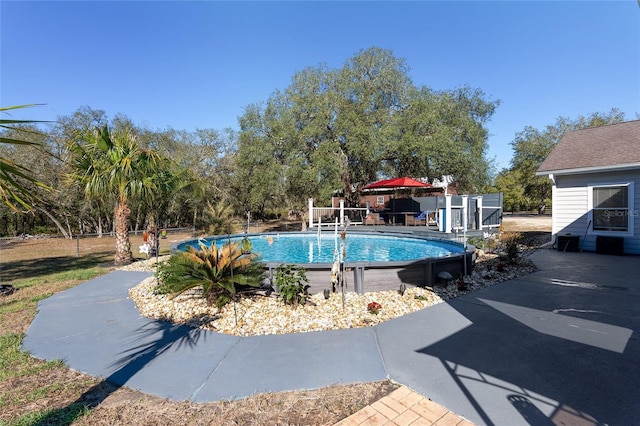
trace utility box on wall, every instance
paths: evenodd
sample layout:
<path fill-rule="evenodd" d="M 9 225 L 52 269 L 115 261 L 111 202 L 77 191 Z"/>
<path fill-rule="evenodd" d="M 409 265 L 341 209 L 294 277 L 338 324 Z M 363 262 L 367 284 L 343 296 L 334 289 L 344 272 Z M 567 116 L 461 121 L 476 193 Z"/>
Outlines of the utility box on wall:
<path fill-rule="evenodd" d="M 558 251 L 569 252 L 579 252 L 579 236 L 564 235 L 564 236 L 559 235 L 557 238 L 557 247 Z"/>
<path fill-rule="evenodd" d="M 624 240 L 622 237 L 596 236 L 596 253 L 600 254 L 623 255 L 624 251 Z"/>

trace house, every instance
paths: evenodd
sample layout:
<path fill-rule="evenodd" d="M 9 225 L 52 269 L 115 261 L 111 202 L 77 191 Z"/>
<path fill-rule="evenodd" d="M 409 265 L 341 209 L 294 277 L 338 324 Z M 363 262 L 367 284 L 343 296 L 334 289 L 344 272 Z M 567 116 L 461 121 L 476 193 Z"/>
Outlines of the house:
<path fill-rule="evenodd" d="M 566 249 L 591 251 L 613 254 L 640 254 L 640 120 L 626 122 L 568 132 L 560 141 L 537 170 L 537 176 L 548 176 L 552 182 L 552 233 L 559 250 Z"/>

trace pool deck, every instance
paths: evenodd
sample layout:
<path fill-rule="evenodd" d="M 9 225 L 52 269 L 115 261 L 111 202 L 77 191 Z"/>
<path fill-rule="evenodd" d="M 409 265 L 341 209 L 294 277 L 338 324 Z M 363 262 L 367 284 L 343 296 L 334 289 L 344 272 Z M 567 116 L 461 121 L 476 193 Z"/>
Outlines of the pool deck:
<path fill-rule="evenodd" d="M 489 287 L 373 327 L 286 335 L 240 337 L 213 333 L 141 317 L 127 291 L 146 277 L 147 273 L 115 271 L 38 302 L 38 312 L 23 341 L 23 348 L 39 359 L 62 359 L 69 367 L 144 392 L 177 401 L 205 402 L 239 399 L 259 393 L 321 388 L 326 386 L 390 379 L 409 388 L 382 400 L 344 421 L 343 425 L 380 424 L 431 424 L 546 425 L 552 424 L 615 425 L 640 424 L 640 370 L 637 365 L 640 358 L 640 262 L 638 256 L 613 256 L 540 250 L 530 257 L 540 270 L 532 274 Z M 448 414 L 435 419 L 420 417 L 408 422 L 407 416 L 396 420 L 387 416 L 419 413 L 429 399 Z"/>
<path fill-rule="evenodd" d="M 396 233 L 411 234 L 430 237 L 436 239 L 455 240 L 463 237 L 463 232 L 456 232 L 446 233 L 438 230 L 437 225 L 418 225 L 414 226 L 396 225 L 359 225 L 352 225 L 348 228 L 357 232 L 368 231 L 373 232 Z M 482 231 L 469 229 L 464 233 L 467 237 L 476 236 L 482 236 L 484 232 L 489 232 L 486 230 Z M 323 232 L 333 231 L 333 227 L 323 227 Z M 316 227 L 310 231 L 317 230 Z"/>

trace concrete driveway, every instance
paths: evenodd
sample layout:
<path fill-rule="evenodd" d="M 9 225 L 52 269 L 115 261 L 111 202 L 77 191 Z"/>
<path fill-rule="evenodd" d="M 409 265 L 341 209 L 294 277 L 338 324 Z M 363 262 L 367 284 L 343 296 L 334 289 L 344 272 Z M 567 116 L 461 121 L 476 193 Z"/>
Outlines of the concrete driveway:
<path fill-rule="evenodd" d="M 591 425 L 595 424 L 622 425 L 640 424 L 640 345 L 638 339 L 640 328 L 640 257 L 619 257 L 586 253 L 566 253 L 542 249 L 531 257 L 539 268 L 539 272 L 476 292 L 379 326 L 377 332 L 384 361 L 391 378 L 410 387 L 460 415 L 478 424 L 497 425 Z"/>

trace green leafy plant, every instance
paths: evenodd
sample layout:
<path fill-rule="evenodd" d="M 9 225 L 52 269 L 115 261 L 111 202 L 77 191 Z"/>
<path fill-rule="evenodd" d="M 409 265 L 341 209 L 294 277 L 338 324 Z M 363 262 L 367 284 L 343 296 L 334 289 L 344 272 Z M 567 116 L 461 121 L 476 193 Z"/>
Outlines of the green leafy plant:
<path fill-rule="evenodd" d="M 37 200 L 37 196 L 32 190 L 28 189 L 25 183 L 31 183 L 45 189 L 50 190 L 51 188 L 32 176 L 30 171 L 21 165 L 16 163 L 10 158 L 0 156 L 0 197 L 12 210 L 17 211 L 21 208 L 28 210 L 33 209 L 33 203 Z M 17 145 L 29 145 L 40 146 L 39 143 L 27 140 L 30 134 L 34 135 L 43 136 L 43 134 L 37 131 L 28 129 L 20 128 L 21 125 L 41 123 L 41 121 L 31 120 L 19 120 L 3 117 L 8 111 L 27 107 L 36 106 L 36 104 L 25 105 L 5 107 L 0 107 L 1 118 L 0 119 L 0 144 Z M 12 131 L 19 136 L 12 136 L 8 131 Z"/>
<path fill-rule="evenodd" d="M 156 292 L 163 294 L 170 294 L 174 297 L 196 287 L 202 287 L 203 297 L 219 308 L 231 301 L 236 299 L 239 294 L 255 291 L 260 285 L 260 281 L 264 272 L 262 265 L 254 261 L 256 255 L 249 255 L 243 254 L 242 249 L 238 243 L 230 243 L 218 248 L 215 242 L 209 247 L 201 243 L 199 249 L 190 246 L 187 251 L 172 255 L 166 263 L 160 265 L 158 271 L 159 285 Z"/>
<path fill-rule="evenodd" d="M 305 268 L 298 268 L 292 265 L 281 265 L 277 268 L 274 281 L 279 297 L 283 300 L 285 304 L 296 306 L 299 304 L 304 305 L 308 301 L 309 295 L 308 290 L 309 286 Z"/>
<path fill-rule="evenodd" d="M 241 241 L 241 242 L 243 253 L 247 254 L 251 253 L 252 248 L 252 244 L 250 240 L 246 235 Z"/>
<path fill-rule="evenodd" d="M 233 210 L 232 205 L 223 200 L 221 200 L 213 204 L 209 201 L 205 209 L 205 213 L 208 217 L 210 222 L 209 229 L 209 233 L 214 235 L 229 234 L 234 233 L 233 218 Z"/>
<path fill-rule="evenodd" d="M 467 243 L 476 247 L 476 249 L 484 249 L 485 245 L 485 242 L 483 238 L 479 236 L 476 237 L 474 236 L 467 238 Z"/>

